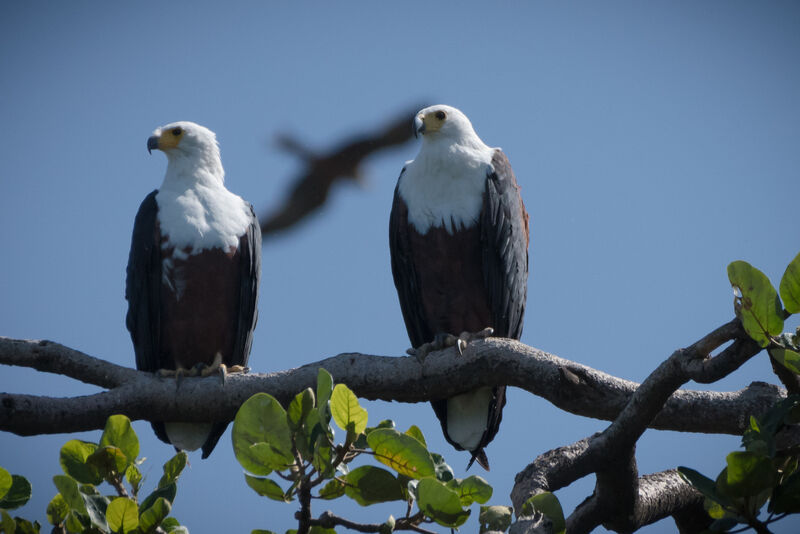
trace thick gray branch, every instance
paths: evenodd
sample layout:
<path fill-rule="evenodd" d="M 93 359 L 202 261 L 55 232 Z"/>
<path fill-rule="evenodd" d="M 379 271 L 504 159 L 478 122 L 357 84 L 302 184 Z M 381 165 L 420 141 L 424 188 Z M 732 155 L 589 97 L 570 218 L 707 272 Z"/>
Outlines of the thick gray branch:
<path fill-rule="evenodd" d="M 517 475 L 512 493 L 512 500 L 517 511 L 528 497 L 543 491 L 554 491 L 591 472 L 596 473 L 596 490 L 567 518 L 567 531 L 575 533 L 589 532 L 601 524 L 613 530 L 624 532 L 634 531 L 644 525 L 696 505 L 697 497 L 674 475 L 639 479 L 634 455 L 636 443 L 643 433 L 663 411 L 680 386 L 691 379 L 700 382 L 711 382 L 728 375 L 760 351 L 760 347 L 745 334 L 738 320 L 734 320 L 717 329 L 689 347 L 675 352 L 652 372 L 630 398 L 627 404 L 606 430 L 571 446 L 558 449 L 541 456 Z M 709 357 L 712 351 L 732 339 L 732 344 L 715 357 Z M 646 498 L 651 494 L 676 496 L 655 502 Z M 650 490 L 654 484 L 662 484 L 662 489 Z"/>
<path fill-rule="evenodd" d="M 452 349 L 431 354 L 422 366 L 415 358 L 375 356 L 352 353 L 340 355 L 294 369 L 268 374 L 231 375 L 223 387 L 217 377 L 184 379 L 178 389 L 174 380 L 160 378 L 106 362 L 51 342 L 29 341 L 0 338 L 0 364 L 31 367 L 41 371 L 58 373 L 111 389 L 94 395 L 66 398 L 0 393 L 0 429 L 23 435 L 70 432 L 102 428 L 108 415 L 122 413 L 133 419 L 148 419 L 155 412 L 164 420 L 203 421 L 231 420 L 240 405 L 255 392 L 268 392 L 285 403 L 304 388 L 314 386 L 318 368 L 323 367 L 332 373 L 337 382 L 345 383 L 363 398 L 408 402 L 420 402 L 453 395 L 483 385 L 509 384 L 545 398 L 561 409 L 583 416 L 611 420 L 618 416 L 639 384 L 612 376 L 511 340 L 496 338 L 471 343 L 461 358 Z M 756 383 L 738 392 L 716 392 L 676 391 L 650 426 L 654 428 L 697 432 L 739 434 L 745 427 L 747 414 L 760 414 L 786 394 L 779 387 Z"/>

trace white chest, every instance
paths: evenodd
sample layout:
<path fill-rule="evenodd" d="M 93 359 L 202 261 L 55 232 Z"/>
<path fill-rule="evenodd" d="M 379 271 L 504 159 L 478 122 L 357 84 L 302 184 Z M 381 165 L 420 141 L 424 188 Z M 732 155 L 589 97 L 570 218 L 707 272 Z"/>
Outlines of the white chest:
<path fill-rule="evenodd" d="M 217 247 L 225 249 L 238 246 L 240 236 L 245 233 L 250 223 L 251 216 L 249 207 L 244 200 L 222 187 L 195 184 L 190 187 L 162 187 L 156 195 L 158 207 L 158 219 L 162 236 L 167 238 L 162 248 L 176 247 L 176 256 L 180 257 L 184 249 L 190 248 L 193 253 Z"/>
<path fill-rule="evenodd" d="M 423 235 L 432 227 L 443 227 L 450 233 L 462 227 L 470 227 L 478 221 L 482 207 L 484 190 L 491 163 L 492 150 L 487 147 L 486 151 L 465 150 L 454 147 L 449 150 L 441 151 L 431 155 L 422 150 L 414 161 L 408 163 L 399 181 L 399 194 L 407 204 L 409 222 Z"/>

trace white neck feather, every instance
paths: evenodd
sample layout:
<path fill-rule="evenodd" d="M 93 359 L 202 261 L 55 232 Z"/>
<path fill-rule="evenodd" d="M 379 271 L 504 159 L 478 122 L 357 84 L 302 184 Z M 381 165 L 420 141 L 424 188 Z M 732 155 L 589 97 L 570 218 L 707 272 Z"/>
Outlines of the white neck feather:
<path fill-rule="evenodd" d="M 399 193 L 408 206 L 410 223 L 423 235 L 432 227 L 444 227 L 450 234 L 462 227 L 470 227 L 477 222 L 482 206 L 484 189 L 494 150 L 483 143 L 473 132 L 455 142 L 449 138 L 425 140 L 416 159 L 408 163 L 399 183 Z"/>

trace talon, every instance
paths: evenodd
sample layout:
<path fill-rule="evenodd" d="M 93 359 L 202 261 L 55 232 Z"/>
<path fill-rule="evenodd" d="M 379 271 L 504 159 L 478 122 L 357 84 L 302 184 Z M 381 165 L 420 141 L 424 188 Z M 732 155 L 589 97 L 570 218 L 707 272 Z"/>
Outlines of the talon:
<path fill-rule="evenodd" d="M 463 353 L 467 346 L 467 341 L 461 338 L 460 337 L 457 341 L 456 346 L 458 352 L 460 356 L 463 356 Z"/>

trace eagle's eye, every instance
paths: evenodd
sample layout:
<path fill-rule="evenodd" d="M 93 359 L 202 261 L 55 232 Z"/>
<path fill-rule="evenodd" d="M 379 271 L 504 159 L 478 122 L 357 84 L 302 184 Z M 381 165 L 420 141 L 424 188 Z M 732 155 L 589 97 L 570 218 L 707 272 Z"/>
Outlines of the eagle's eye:
<path fill-rule="evenodd" d="M 446 118 L 446 114 L 445 112 L 440 110 L 435 113 L 435 117 L 440 121 L 445 119 Z"/>
<path fill-rule="evenodd" d="M 177 137 L 178 136 L 180 136 L 182 132 L 183 131 L 181 127 L 176 127 L 172 129 L 172 134 Z"/>

